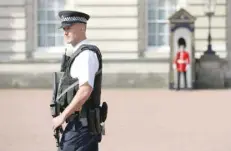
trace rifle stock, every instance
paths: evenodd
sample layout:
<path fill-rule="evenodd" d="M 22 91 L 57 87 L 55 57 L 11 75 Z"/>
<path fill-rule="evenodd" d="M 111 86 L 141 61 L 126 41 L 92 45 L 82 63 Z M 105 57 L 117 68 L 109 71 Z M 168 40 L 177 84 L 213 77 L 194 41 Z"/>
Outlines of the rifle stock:
<path fill-rule="evenodd" d="M 66 64 L 66 63 L 70 57 L 66 55 L 67 49 L 65 49 L 65 52 L 62 57 L 61 63 L 61 67 L 60 71 L 63 72 L 65 72 Z"/>

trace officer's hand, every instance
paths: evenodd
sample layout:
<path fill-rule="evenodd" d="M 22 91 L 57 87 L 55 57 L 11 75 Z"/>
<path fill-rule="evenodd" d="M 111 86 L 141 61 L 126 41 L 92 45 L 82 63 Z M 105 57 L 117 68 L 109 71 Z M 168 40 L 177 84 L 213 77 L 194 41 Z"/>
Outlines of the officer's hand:
<path fill-rule="evenodd" d="M 67 123 L 65 122 L 62 124 L 62 128 L 65 129 L 67 125 Z"/>
<path fill-rule="evenodd" d="M 53 130 L 54 130 L 63 124 L 65 121 L 64 117 L 61 115 L 58 116 L 54 118 L 53 117 L 52 123 L 53 121 Z"/>

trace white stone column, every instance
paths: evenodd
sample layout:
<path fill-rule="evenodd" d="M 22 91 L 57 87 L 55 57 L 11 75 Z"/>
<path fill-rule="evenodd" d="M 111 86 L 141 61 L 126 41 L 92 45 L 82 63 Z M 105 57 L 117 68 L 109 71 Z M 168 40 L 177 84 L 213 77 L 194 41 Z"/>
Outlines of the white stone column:
<path fill-rule="evenodd" d="M 227 13 L 226 18 L 226 36 L 227 34 L 226 40 L 227 56 L 227 65 L 225 69 L 226 69 L 226 83 L 227 87 L 229 87 L 230 89 L 231 85 L 231 41 L 230 43 L 231 39 L 231 0 L 226 0 L 226 15 Z"/>
<path fill-rule="evenodd" d="M 227 56 L 228 64 L 231 71 L 231 0 L 226 0 L 227 5 L 226 9 L 227 19 L 226 17 L 227 33 L 226 31 L 227 35 L 227 44 L 226 42 L 227 46 Z"/>
<path fill-rule="evenodd" d="M 29 59 L 33 59 L 33 51 L 35 51 L 35 42 L 34 35 L 35 37 L 34 27 L 35 17 L 34 17 L 36 12 L 33 10 L 37 10 L 34 8 L 35 4 L 36 1 L 30 0 L 25 0 L 25 6 L 26 22 L 26 55 L 25 53 L 26 57 L 24 58 Z"/>

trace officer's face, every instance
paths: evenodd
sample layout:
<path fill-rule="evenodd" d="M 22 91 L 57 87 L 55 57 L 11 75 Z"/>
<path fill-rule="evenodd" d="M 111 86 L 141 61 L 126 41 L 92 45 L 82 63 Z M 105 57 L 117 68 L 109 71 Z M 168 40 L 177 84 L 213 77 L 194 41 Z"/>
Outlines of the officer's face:
<path fill-rule="evenodd" d="M 74 46 L 77 44 L 85 32 L 85 30 L 83 30 L 83 25 L 81 24 L 74 24 L 70 26 L 68 26 L 63 28 L 64 32 L 64 38 L 66 42 L 66 43 L 71 44 Z"/>

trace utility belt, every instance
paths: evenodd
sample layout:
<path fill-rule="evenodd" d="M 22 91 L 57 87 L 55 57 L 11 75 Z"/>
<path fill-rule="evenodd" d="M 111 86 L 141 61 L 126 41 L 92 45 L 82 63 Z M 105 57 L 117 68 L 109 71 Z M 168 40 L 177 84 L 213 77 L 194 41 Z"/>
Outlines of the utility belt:
<path fill-rule="evenodd" d="M 104 124 L 107 118 L 108 110 L 108 106 L 106 102 L 103 102 L 102 105 L 88 110 L 87 117 L 89 132 L 93 135 L 105 135 L 104 132 L 105 134 L 105 129 Z"/>
<path fill-rule="evenodd" d="M 100 135 L 104 134 L 104 122 L 105 122 L 107 117 L 108 107 L 106 102 L 103 102 L 102 106 L 100 106 L 95 108 L 89 109 L 86 111 L 87 113 L 83 115 L 87 115 L 85 117 L 81 115 L 80 116 L 81 112 L 76 112 L 69 116 L 66 120 L 67 123 L 72 121 L 75 120 L 80 121 L 83 127 L 88 127 L 90 135 Z"/>
<path fill-rule="evenodd" d="M 80 119 L 79 112 L 76 112 L 72 114 L 66 119 L 66 123 L 68 123 L 74 120 L 79 120 Z"/>

